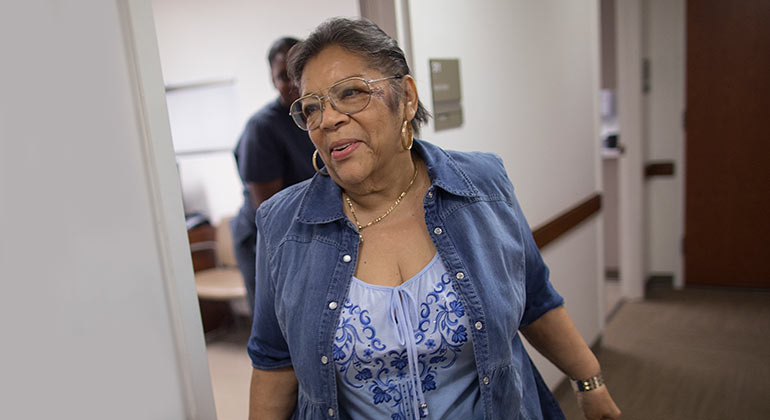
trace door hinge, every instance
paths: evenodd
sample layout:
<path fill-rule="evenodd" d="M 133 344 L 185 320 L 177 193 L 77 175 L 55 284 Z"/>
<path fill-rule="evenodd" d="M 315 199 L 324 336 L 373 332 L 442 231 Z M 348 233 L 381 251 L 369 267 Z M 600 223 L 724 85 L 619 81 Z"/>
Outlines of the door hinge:
<path fill-rule="evenodd" d="M 687 132 L 687 111 L 685 108 L 682 112 L 682 127 L 683 131 Z"/>
<path fill-rule="evenodd" d="M 647 95 L 651 90 L 651 63 L 649 58 L 644 58 L 642 65 L 642 92 Z"/>

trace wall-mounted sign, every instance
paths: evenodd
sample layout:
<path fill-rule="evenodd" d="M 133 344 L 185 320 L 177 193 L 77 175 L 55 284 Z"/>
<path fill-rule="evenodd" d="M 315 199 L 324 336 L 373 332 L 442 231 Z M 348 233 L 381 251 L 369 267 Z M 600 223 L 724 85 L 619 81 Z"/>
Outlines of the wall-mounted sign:
<path fill-rule="evenodd" d="M 459 64 L 459 59 L 430 59 L 429 61 L 431 72 L 431 81 L 433 101 L 434 119 L 434 127 L 436 131 L 459 127 L 463 124 L 463 118 L 461 100 L 461 94 Z"/>

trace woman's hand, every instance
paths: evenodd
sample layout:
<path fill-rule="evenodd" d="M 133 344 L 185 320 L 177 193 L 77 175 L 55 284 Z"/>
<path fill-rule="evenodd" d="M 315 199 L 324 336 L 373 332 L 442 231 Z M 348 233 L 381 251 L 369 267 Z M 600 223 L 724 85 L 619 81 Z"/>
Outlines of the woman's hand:
<path fill-rule="evenodd" d="M 589 378 L 601 371 L 598 361 L 582 338 L 564 307 L 560 306 L 551 310 L 529 325 L 521 330 L 532 345 L 566 374 L 571 378 Z M 605 385 L 591 391 L 577 393 L 578 402 L 587 420 L 614 420 L 620 418 L 620 411 L 612 399 Z"/>
<path fill-rule="evenodd" d="M 608 391 L 606 385 L 586 392 L 576 392 L 578 403 L 583 413 L 584 417 L 588 420 L 613 420 L 620 419 L 621 412 L 614 402 Z"/>

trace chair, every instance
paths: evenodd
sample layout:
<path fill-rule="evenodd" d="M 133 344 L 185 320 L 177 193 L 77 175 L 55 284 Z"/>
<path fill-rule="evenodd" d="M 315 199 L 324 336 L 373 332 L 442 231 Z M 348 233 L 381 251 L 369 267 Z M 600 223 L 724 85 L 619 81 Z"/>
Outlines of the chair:
<path fill-rule="evenodd" d="M 214 248 L 216 255 L 216 264 L 214 268 L 205 269 L 195 272 L 196 291 L 201 303 L 201 309 L 204 320 L 204 328 L 207 332 L 212 329 L 207 323 L 204 302 L 209 301 L 227 303 L 229 316 L 233 318 L 234 309 L 232 303 L 237 300 L 245 300 L 247 294 L 241 273 L 238 268 L 234 253 L 230 222 L 231 218 L 223 218 L 215 229 L 214 241 L 195 243 L 193 251 Z M 222 306 L 221 305 L 208 305 L 210 306 Z"/>

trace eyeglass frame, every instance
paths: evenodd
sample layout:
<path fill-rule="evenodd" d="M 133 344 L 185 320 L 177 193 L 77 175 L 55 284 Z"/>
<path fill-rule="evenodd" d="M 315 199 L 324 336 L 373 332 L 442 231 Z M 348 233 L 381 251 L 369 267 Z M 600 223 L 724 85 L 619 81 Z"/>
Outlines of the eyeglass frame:
<path fill-rule="evenodd" d="M 395 79 L 400 79 L 404 77 L 404 75 L 395 75 L 387 77 L 369 80 L 359 76 L 353 76 L 342 79 L 334 83 L 326 90 L 327 94 L 323 96 L 319 96 L 315 94 L 307 94 L 295 100 L 289 107 L 289 114 L 297 126 L 304 131 L 312 131 L 306 126 L 304 129 L 299 123 L 294 116 L 296 114 L 302 114 L 302 111 L 292 111 L 292 109 L 296 103 L 308 98 L 315 97 L 321 105 L 321 117 L 318 124 L 318 127 L 313 128 L 312 130 L 319 128 L 323 121 L 323 114 L 325 110 L 325 98 L 329 102 L 334 110 L 345 115 L 353 115 L 366 109 L 371 102 L 372 92 L 371 83 Z M 339 110 L 332 99 L 328 95 L 329 90 L 349 80 L 359 80 L 364 82 L 368 90 L 368 97 L 367 102 L 360 110 L 353 112 L 344 112 Z"/>

